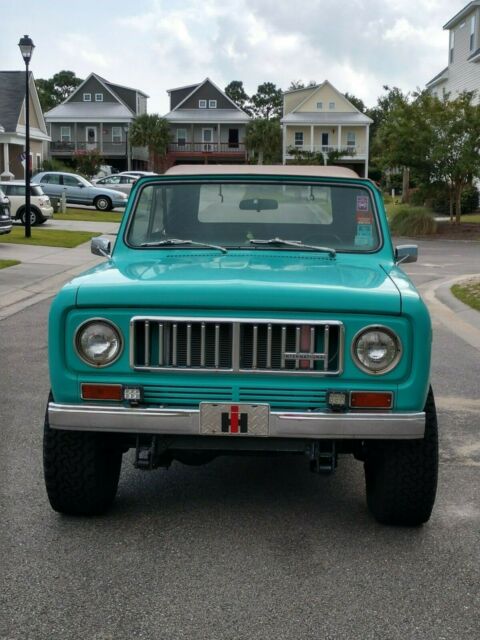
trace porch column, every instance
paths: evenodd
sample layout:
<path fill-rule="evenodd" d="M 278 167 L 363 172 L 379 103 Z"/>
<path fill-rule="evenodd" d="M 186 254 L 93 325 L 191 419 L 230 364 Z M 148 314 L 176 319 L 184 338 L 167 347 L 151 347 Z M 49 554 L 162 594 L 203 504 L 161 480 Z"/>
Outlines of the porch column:
<path fill-rule="evenodd" d="M 283 158 L 282 162 L 285 166 L 286 162 L 286 158 L 287 140 L 287 126 L 285 123 L 282 127 L 283 141 L 282 139 L 283 145 L 283 154 L 282 152 Z"/>
<path fill-rule="evenodd" d="M 314 127 L 312 124 L 310 127 L 310 150 L 313 154 L 314 148 Z"/>
<path fill-rule="evenodd" d="M 75 121 L 74 126 L 74 150 L 77 151 L 77 139 L 78 141 L 77 134 L 77 124 Z"/>
<path fill-rule="evenodd" d="M 9 164 L 9 146 L 7 142 L 6 141 L 3 145 L 4 166 L 4 174 L 10 173 Z"/>
<path fill-rule="evenodd" d="M 191 127 L 191 149 L 192 153 L 195 149 L 194 142 L 194 125 L 192 122 Z"/>
<path fill-rule="evenodd" d="M 101 121 L 99 124 L 99 149 L 100 153 L 103 153 L 103 124 Z"/>
<path fill-rule="evenodd" d="M 366 154 L 365 165 L 365 176 L 363 177 L 368 177 L 369 161 L 369 126 L 371 125 L 366 125 L 366 146 L 365 150 Z"/>
<path fill-rule="evenodd" d="M 337 131 L 338 138 L 337 143 L 337 149 L 339 153 L 341 150 L 342 130 L 342 126 L 338 124 Z"/>
<path fill-rule="evenodd" d="M 219 122 L 217 125 L 217 136 L 218 146 L 217 151 L 220 152 L 221 150 L 221 126 Z"/>

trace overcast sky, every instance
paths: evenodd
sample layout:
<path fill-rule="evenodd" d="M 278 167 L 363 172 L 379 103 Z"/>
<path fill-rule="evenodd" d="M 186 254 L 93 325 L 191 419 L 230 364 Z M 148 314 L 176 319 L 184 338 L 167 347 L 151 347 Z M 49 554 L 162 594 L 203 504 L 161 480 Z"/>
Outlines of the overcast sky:
<path fill-rule="evenodd" d="M 24 69 L 17 45 L 22 34 L 30 34 L 36 46 L 31 68 L 36 78 L 48 78 L 61 69 L 73 70 L 82 79 L 92 71 L 114 82 L 141 89 L 150 96 L 149 111 L 163 113 L 169 110 L 166 89 L 199 82 L 208 76 L 223 89 L 232 80 L 243 80 L 247 93 L 254 93 L 258 84 L 270 80 L 285 90 L 292 80 L 321 81 L 327 79 L 341 91 L 354 93 L 372 107 L 385 84 L 396 85 L 407 91 L 421 87 L 447 65 L 447 34 L 441 27 L 466 4 L 465 0 L 124 0 L 0 0 L 0 70 Z"/>

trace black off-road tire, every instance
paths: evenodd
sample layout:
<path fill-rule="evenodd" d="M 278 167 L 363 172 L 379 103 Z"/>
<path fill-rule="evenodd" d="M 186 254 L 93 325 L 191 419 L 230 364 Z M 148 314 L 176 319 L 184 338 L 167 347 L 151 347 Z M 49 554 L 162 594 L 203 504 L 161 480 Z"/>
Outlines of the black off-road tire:
<path fill-rule="evenodd" d="M 109 211 L 113 208 L 112 206 L 112 202 L 110 198 L 106 196 L 97 196 L 94 200 L 93 204 L 94 204 L 95 208 L 100 211 Z"/>
<path fill-rule="evenodd" d="M 438 469 L 438 433 L 436 412 L 433 392 L 430 387 L 425 407 L 425 434 L 422 440 L 396 441 L 381 441 L 368 443 L 365 462 L 365 472 L 367 503 L 370 511 L 379 522 L 388 525 L 418 526 L 429 520 L 436 496 Z"/>
<path fill-rule="evenodd" d="M 112 442 L 108 440 L 108 435 L 88 432 L 66 431 L 51 429 L 48 422 L 48 408 L 45 419 L 43 455 L 45 484 L 50 504 L 54 510 L 65 514 L 90 516 L 104 514 L 113 503 L 117 490 L 122 458 L 122 451 L 112 447 Z"/>

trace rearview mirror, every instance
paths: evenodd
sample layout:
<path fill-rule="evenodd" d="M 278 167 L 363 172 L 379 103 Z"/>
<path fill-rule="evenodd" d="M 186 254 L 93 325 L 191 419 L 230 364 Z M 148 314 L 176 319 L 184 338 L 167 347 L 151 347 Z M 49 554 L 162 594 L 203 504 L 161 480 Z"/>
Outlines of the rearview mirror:
<path fill-rule="evenodd" d="M 254 199 L 245 199 L 240 202 L 239 207 L 242 210 L 249 210 L 258 212 L 262 210 L 273 210 L 278 209 L 278 201 L 274 199 L 252 198 Z"/>
<path fill-rule="evenodd" d="M 112 257 L 111 256 L 111 242 L 108 238 L 104 236 L 92 238 L 91 243 L 91 252 L 92 254 L 108 258 Z"/>
<path fill-rule="evenodd" d="M 418 245 L 400 245 L 395 248 L 395 260 L 397 264 L 406 263 L 412 263 L 417 261 L 418 257 Z"/>

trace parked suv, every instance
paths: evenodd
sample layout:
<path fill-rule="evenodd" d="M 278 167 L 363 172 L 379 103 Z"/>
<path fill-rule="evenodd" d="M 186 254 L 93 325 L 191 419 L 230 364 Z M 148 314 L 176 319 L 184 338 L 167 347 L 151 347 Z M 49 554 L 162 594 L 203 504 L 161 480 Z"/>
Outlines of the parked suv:
<path fill-rule="evenodd" d="M 61 197 L 65 191 L 67 203 L 95 206 L 97 210 L 107 211 L 117 207 L 125 207 L 128 197 L 124 193 L 107 188 L 94 186 L 87 180 L 81 176 L 72 173 L 54 172 L 42 172 L 37 174 L 33 177 L 34 181 L 41 184 L 43 189 L 46 194 L 52 197 Z"/>
<path fill-rule="evenodd" d="M 30 187 L 31 207 L 31 225 L 43 224 L 49 218 L 53 217 L 53 208 L 51 205 L 49 197 L 44 194 L 42 188 L 39 184 L 31 183 Z M 25 225 L 25 199 L 26 187 L 24 181 L 11 181 L 7 182 L 0 182 L 0 186 L 10 200 L 11 206 L 11 215 L 12 219 L 21 221 Z"/>
<path fill-rule="evenodd" d="M 0 235 L 7 234 L 11 231 L 12 227 L 12 223 L 10 213 L 10 202 L 8 198 L 5 194 L 0 187 Z"/>
<path fill-rule="evenodd" d="M 368 508 L 381 523 L 416 526 L 429 519 L 435 499 L 437 476 L 437 423 L 430 377 L 431 323 L 425 304 L 399 264 L 416 260 L 417 249 L 414 245 L 392 246 L 381 193 L 372 182 L 338 166 L 183 166 L 173 167 L 165 175 L 142 178 L 135 184 L 113 248 L 107 236 L 92 239 L 92 252 L 106 257 L 106 262 L 65 285 L 52 304 L 49 323 L 49 357 L 52 388 L 45 422 L 44 457 L 46 486 L 51 505 L 60 513 L 93 514 L 104 512 L 115 498 L 123 452 L 134 448 L 136 468 L 147 470 L 169 466 L 174 460 L 197 465 L 220 455 L 304 455 L 313 472 L 333 473 L 340 455 L 351 454 L 364 464 Z"/>

